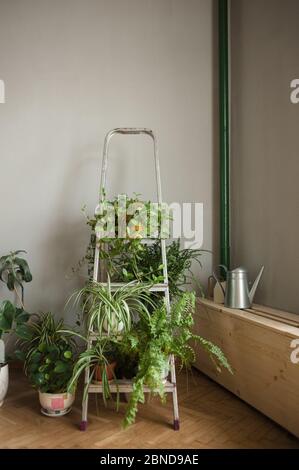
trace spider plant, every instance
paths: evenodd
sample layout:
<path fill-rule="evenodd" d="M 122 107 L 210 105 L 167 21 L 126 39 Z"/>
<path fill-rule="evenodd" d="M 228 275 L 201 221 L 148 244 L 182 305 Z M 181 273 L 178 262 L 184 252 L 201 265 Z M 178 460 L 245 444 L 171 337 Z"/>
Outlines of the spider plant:
<path fill-rule="evenodd" d="M 88 331 L 95 330 L 100 334 L 104 332 L 111 334 L 115 334 L 124 331 L 130 331 L 132 320 L 142 315 L 150 316 L 149 308 L 155 306 L 153 298 L 150 294 L 149 286 L 140 284 L 135 281 L 126 284 L 114 289 L 113 288 L 108 277 L 107 285 L 103 285 L 93 281 L 84 286 L 80 291 L 75 294 L 75 303 L 83 302 L 83 309 L 85 323 Z"/>
<path fill-rule="evenodd" d="M 68 392 L 73 393 L 77 386 L 78 381 L 82 373 L 86 371 L 86 369 L 90 368 L 90 373 L 88 382 L 85 384 L 84 389 L 83 400 L 87 398 L 88 388 L 94 378 L 97 366 L 100 367 L 103 391 L 103 399 L 105 404 L 107 404 L 107 400 L 111 397 L 108 375 L 108 369 L 111 363 L 110 356 L 114 354 L 114 344 L 112 338 L 103 337 L 99 337 L 92 347 L 81 353 L 74 366 L 73 373 L 68 385 Z M 119 394 L 117 391 L 117 407 L 118 409 L 119 398 Z M 116 378 L 113 369 L 112 374 L 113 378 Z"/>

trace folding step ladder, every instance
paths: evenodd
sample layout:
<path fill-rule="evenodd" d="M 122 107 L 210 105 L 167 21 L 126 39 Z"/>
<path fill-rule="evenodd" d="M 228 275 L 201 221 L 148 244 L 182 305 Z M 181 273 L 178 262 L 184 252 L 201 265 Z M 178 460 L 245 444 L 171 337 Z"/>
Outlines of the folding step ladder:
<path fill-rule="evenodd" d="M 106 135 L 104 144 L 100 188 L 100 195 L 103 196 L 106 185 L 106 177 L 108 161 L 108 154 L 109 144 L 112 137 L 117 134 L 128 135 L 138 135 L 143 134 L 151 137 L 153 141 L 155 168 L 157 191 L 158 204 L 162 205 L 162 197 L 160 172 L 157 143 L 156 138 L 152 130 L 145 128 L 117 128 L 112 130 Z M 174 430 L 179 430 L 179 419 L 176 380 L 175 363 L 173 354 L 170 357 L 170 379 L 164 385 L 164 392 L 172 394 L 173 404 L 173 424 Z M 166 248 L 165 239 L 160 238 L 164 281 L 165 282 L 151 286 L 150 291 L 155 292 L 163 292 L 165 297 L 165 303 L 167 311 L 167 315 L 170 316 L 170 301 L 168 279 L 167 267 Z M 87 427 L 88 403 L 88 393 L 103 393 L 102 384 L 95 384 L 91 383 L 88 387 L 88 392 L 82 403 L 82 420 L 80 426 L 80 430 L 85 431 Z M 109 384 L 111 392 L 128 393 L 133 390 L 132 380 L 117 380 Z M 100 265 L 99 252 L 100 251 L 99 244 L 97 239 L 95 250 L 93 278 L 93 282 L 98 282 L 102 285 L 107 285 L 107 283 L 99 281 L 99 269 Z M 95 332 L 88 332 L 88 349 L 92 344 L 97 338 Z M 85 387 L 89 383 L 90 371 L 88 367 L 85 372 Z M 110 288 L 116 289 L 124 283 L 112 283 Z M 149 388 L 144 385 L 143 392 L 150 392 Z"/>

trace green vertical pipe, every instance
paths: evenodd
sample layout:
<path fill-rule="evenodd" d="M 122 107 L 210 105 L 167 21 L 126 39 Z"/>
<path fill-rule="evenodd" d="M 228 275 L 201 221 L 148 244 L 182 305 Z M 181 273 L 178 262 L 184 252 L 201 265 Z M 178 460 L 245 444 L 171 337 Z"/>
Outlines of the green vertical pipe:
<path fill-rule="evenodd" d="M 220 262 L 230 269 L 230 174 L 229 155 L 230 151 L 229 132 L 229 49 L 228 26 L 228 0 L 218 0 L 219 42 L 219 104 L 220 158 Z"/>

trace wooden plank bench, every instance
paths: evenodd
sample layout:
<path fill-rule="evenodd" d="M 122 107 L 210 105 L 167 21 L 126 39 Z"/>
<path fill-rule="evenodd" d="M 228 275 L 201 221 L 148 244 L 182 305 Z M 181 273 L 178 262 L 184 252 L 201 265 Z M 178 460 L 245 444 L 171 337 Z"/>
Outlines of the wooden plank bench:
<path fill-rule="evenodd" d="M 278 311 L 267 307 L 255 306 L 249 310 L 238 310 L 230 309 L 206 299 L 197 299 L 196 306 L 194 332 L 201 335 L 214 342 L 222 348 L 234 370 L 234 376 L 225 371 L 221 373 L 217 372 L 206 354 L 202 354 L 199 348 L 195 367 L 251 405 L 275 421 L 299 438 L 299 364 L 291 362 L 291 355 L 294 350 L 291 346 L 292 341 L 299 338 L 299 315 Z"/>

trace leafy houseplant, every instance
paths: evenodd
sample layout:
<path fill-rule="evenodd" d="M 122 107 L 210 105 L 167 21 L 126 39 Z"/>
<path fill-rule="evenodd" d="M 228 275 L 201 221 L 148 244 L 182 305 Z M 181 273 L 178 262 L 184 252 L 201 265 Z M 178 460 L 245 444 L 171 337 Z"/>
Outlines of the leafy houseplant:
<path fill-rule="evenodd" d="M 116 367 L 117 345 L 125 332 L 130 331 L 133 323 L 143 316 L 150 317 L 150 309 L 155 308 L 156 304 L 152 298 L 149 290 L 149 286 L 139 284 L 134 281 L 113 289 L 108 277 L 108 282 L 106 286 L 94 282 L 90 282 L 75 294 L 75 303 L 82 301 L 83 320 L 85 324 L 87 335 L 85 339 L 87 343 L 90 332 L 95 332 L 98 336 L 97 340 L 93 347 L 82 353 L 75 365 L 72 378 L 69 386 L 69 390 L 75 389 L 80 375 L 87 368 L 91 368 L 90 382 L 95 379 L 102 382 L 104 399 L 105 401 L 110 395 L 109 384 L 109 380 L 115 377 L 114 368 Z M 85 388 L 85 395 L 87 392 L 87 388 Z"/>
<path fill-rule="evenodd" d="M 88 388 L 91 382 L 97 380 L 102 382 L 104 404 L 111 396 L 109 385 L 109 381 L 114 378 L 116 378 L 114 370 L 115 366 L 115 362 L 114 360 L 116 355 L 115 348 L 114 337 L 99 337 L 92 347 L 81 353 L 75 364 L 71 380 L 69 381 L 68 390 L 72 393 L 76 388 L 80 376 L 88 367 L 91 370 L 88 383 L 85 385 L 83 398 L 86 398 L 86 394 L 88 393 Z"/>
<path fill-rule="evenodd" d="M 137 254 L 124 252 L 121 257 L 116 257 L 113 261 L 119 275 L 119 281 L 123 281 L 127 282 L 133 279 L 136 279 L 141 282 L 150 282 L 154 283 L 163 282 L 163 264 L 161 264 L 161 246 L 158 240 L 152 244 L 142 244 Z M 181 249 L 180 240 L 176 240 L 166 246 L 167 267 L 168 271 L 169 288 L 171 297 L 174 298 L 182 294 L 184 288 L 192 277 L 191 267 L 193 260 L 201 265 L 200 258 L 204 250 Z"/>
<path fill-rule="evenodd" d="M 29 314 L 25 313 L 22 308 L 17 308 L 9 301 L 3 301 L 0 305 L 0 406 L 2 405 L 8 388 L 8 364 L 5 358 L 5 348 L 4 343 L 2 336 L 5 334 L 15 333 L 19 338 L 24 339 L 30 339 L 30 333 L 26 324 L 29 318 Z"/>
<path fill-rule="evenodd" d="M 133 382 L 133 389 L 127 409 L 124 422 L 125 426 L 134 423 L 139 403 L 144 403 L 143 385 L 147 385 L 153 393 L 158 394 L 163 401 L 165 397 L 164 388 L 165 365 L 172 353 L 180 362 L 182 367 L 190 367 L 195 361 L 195 351 L 190 343 L 196 343 L 206 351 L 219 369 L 223 367 L 232 372 L 231 368 L 221 349 L 202 337 L 192 333 L 193 319 L 193 314 L 195 306 L 195 293 L 185 292 L 171 308 L 171 318 L 168 318 L 165 306 L 161 305 L 148 317 L 142 317 L 138 323 L 125 335 L 119 346 L 124 355 L 136 354 L 138 363 L 138 370 Z"/>
<path fill-rule="evenodd" d="M 87 332 L 94 330 L 101 336 L 104 332 L 111 334 L 121 333 L 130 329 L 132 321 L 132 316 L 136 316 L 144 314 L 150 315 L 147 306 L 153 306 L 154 304 L 147 286 L 134 282 L 128 283 L 113 290 L 109 278 L 106 286 L 92 281 L 86 284 L 75 296 L 75 304 L 82 300 L 83 304 L 84 321 L 86 326 Z"/>
<path fill-rule="evenodd" d="M 26 324 L 30 315 L 24 310 L 24 282 L 31 282 L 32 276 L 28 264 L 26 260 L 18 256 L 21 253 L 26 253 L 22 250 L 9 253 L 9 255 L 0 257 L 0 280 L 5 283 L 8 289 L 15 292 L 18 299 L 18 307 L 14 305 L 8 300 L 3 301 L 0 305 L 0 406 L 2 405 L 8 386 L 8 365 L 6 361 L 4 340 L 2 338 L 5 334 L 8 335 L 14 333 L 21 339 L 29 339 L 29 331 Z"/>
<path fill-rule="evenodd" d="M 70 411 L 75 395 L 67 393 L 68 383 L 72 375 L 75 360 L 76 346 L 74 336 L 76 333 L 66 328 L 62 320 L 56 321 L 51 313 L 41 314 L 36 316 L 36 320 L 30 323 L 31 336 L 29 340 L 23 341 L 23 349 L 16 352 L 17 357 L 24 360 L 24 369 L 26 374 L 34 388 L 38 389 L 42 413 L 51 416 L 63 415 Z"/>
<path fill-rule="evenodd" d="M 149 286 L 164 281 L 160 241 L 145 244 L 141 238 L 141 231 L 139 221 L 128 218 L 125 223 L 132 222 L 138 229 L 137 236 L 131 236 L 130 228 L 124 237 L 119 237 L 117 220 L 115 233 L 107 236 L 98 241 L 96 237 L 96 231 L 99 221 L 103 222 L 102 215 L 87 219 L 92 230 L 91 239 L 86 255 L 89 277 L 92 271 L 96 243 L 99 243 L 99 255 L 106 268 L 108 276 L 107 286 L 100 286 L 96 283 L 88 283 L 79 294 L 83 300 L 83 311 L 88 332 L 93 326 L 99 334 L 97 343 L 93 347 L 82 353 L 74 369 L 74 373 L 69 386 L 75 387 L 81 373 L 91 366 L 99 364 L 103 373 L 103 394 L 105 402 L 110 396 L 109 380 L 106 373 L 109 362 L 107 354 L 107 344 L 113 344 L 118 362 L 115 378 L 133 378 L 133 388 L 124 421 L 125 427 L 135 421 L 139 403 L 144 403 L 143 385 L 146 385 L 152 393 L 157 394 L 164 400 L 165 396 L 165 377 L 169 371 L 169 359 L 172 354 L 180 361 L 182 367 L 189 367 L 195 362 L 195 352 L 192 344 L 197 344 L 206 351 L 219 369 L 223 367 L 232 372 L 229 364 L 221 349 L 205 339 L 192 333 L 195 293 L 184 292 L 184 288 L 192 274 L 191 267 L 193 261 L 200 263 L 201 250 L 181 249 L 179 240 L 174 241 L 167 246 L 167 258 L 169 285 L 172 302 L 171 317 L 168 318 L 165 305 L 160 294 L 149 292 L 145 295 L 137 292 L 137 315 L 129 301 L 123 312 L 119 310 L 117 304 L 120 299 L 113 299 L 109 282 L 125 282 L 128 290 L 145 284 L 148 290 Z M 119 204 L 115 200 L 111 202 L 116 210 Z M 95 373 L 94 368 L 89 380 L 92 380 Z M 87 383 L 84 392 L 85 398 L 88 391 Z M 105 329 L 109 337 L 101 335 Z M 160 225 L 162 211 L 158 218 Z"/>
<path fill-rule="evenodd" d="M 134 215 L 126 215 L 127 226 L 126 237 L 120 239 L 118 231 L 118 216 L 121 217 L 122 211 L 127 210 L 131 206 L 136 206 L 140 203 L 144 204 L 147 217 L 147 234 L 155 233 L 150 221 L 157 221 L 157 230 L 155 237 L 160 234 L 162 238 L 168 238 L 163 228 L 162 219 L 169 220 L 170 216 L 162 207 L 158 206 L 154 215 L 150 200 L 146 202 L 140 200 L 138 194 L 130 198 L 126 197 L 126 207 L 121 207 L 117 198 L 110 201 L 104 199 L 103 204 L 114 208 L 114 214 L 111 221 L 106 214 L 91 217 L 87 216 L 87 223 L 92 229 L 89 245 L 86 251 L 85 260 L 88 264 L 88 272 L 91 277 L 96 242 L 96 228 L 98 223 L 105 219 L 107 224 L 114 221 L 115 229 L 112 237 L 107 236 L 101 239 L 100 246 L 100 257 L 106 264 L 108 274 L 113 282 L 129 282 L 134 280 L 147 283 L 156 283 L 163 282 L 163 264 L 161 264 L 161 247 L 159 241 L 155 240 L 152 244 L 143 243 L 140 232 L 138 232 L 140 236 L 136 236 L 136 228 L 140 229 L 140 222 L 138 222 L 138 209 Z M 201 265 L 200 258 L 204 250 L 181 249 L 179 239 L 167 245 L 167 261 L 170 295 L 174 297 L 181 294 L 183 288 L 192 276 L 191 267 L 193 260 Z M 84 264 L 84 259 L 79 262 L 79 268 Z"/>
<path fill-rule="evenodd" d="M 0 258 L 0 279 L 6 284 L 8 289 L 15 292 L 19 300 L 20 305 L 24 308 L 24 282 L 28 283 L 32 281 L 32 275 L 30 271 L 29 266 L 26 260 L 18 256 L 21 253 L 27 253 L 23 250 L 18 250 Z M 21 290 L 21 298 L 19 294 L 18 288 L 22 289 Z"/>

